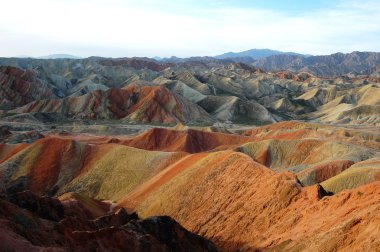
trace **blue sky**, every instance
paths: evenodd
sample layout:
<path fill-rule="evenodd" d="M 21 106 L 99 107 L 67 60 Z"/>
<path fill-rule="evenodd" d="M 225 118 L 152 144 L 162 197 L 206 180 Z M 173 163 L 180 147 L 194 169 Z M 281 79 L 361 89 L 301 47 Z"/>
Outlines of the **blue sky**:
<path fill-rule="evenodd" d="M 380 1 L 372 0 L 303 1 L 297 0 L 242 0 L 238 1 L 228 0 L 91 0 L 18 0 L 6 1 L 0 0 L 1 6 L 5 10 L 0 17 L 0 56 L 14 56 L 21 55 L 38 56 L 59 53 L 66 53 L 84 57 L 94 55 L 110 57 L 137 56 L 157 56 L 166 57 L 174 55 L 181 57 L 211 55 L 215 55 L 230 51 L 240 51 L 256 48 L 266 48 L 319 55 L 338 52 L 365 51 L 380 51 Z"/>
<path fill-rule="evenodd" d="M 314 10 L 334 6 L 334 1 L 318 0 L 253 0 L 219 0 L 200 1 L 202 0 L 194 1 L 188 1 L 178 1 L 165 6 L 165 8 L 182 9 L 180 8 L 186 6 L 186 8 L 181 8 L 184 10 L 187 8 L 192 10 L 192 6 L 196 5 L 203 8 L 220 8 L 225 7 L 246 8 L 267 9 L 287 12 L 288 13 L 301 13 L 299 12 Z"/>
<path fill-rule="evenodd" d="M 295 12 L 323 8 L 327 6 L 331 6 L 334 1 L 312 0 L 269 0 L 265 1 L 261 0 L 243 0 L 239 1 L 228 0 L 224 1 L 219 1 L 228 5 L 234 5 L 235 2 L 239 7 L 256 8 L 260 8 L 278 10 L 283 10 L 289 12 Z"/>

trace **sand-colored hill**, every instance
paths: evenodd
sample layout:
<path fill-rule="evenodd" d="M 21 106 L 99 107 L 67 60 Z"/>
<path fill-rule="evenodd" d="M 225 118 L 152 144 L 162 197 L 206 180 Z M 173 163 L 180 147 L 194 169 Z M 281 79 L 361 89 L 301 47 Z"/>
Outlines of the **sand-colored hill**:
<path fill-rule="evenodd" d="M 302 164 L 306 165 L 311 164 L 318 163 L 321 161 L 334 160 L 335 158 L 351 160 L 353 162 L 358 162 L 370 158 L 378 153 L 372 149 L 339 142 L 314 139 L 310 139 L 288 140 L 266 140 L 258 142 L 247 143 L 239 147 L 238 150 L 250 156 L 255 160 L 258 160 L 262 159 L 262 163 L 267 166 L 276 169 L 291 169 Z"/>
<path fill-rule="evenodd" d="M 380 181 L 380 160 L 377 156 L 377 158 L 370 159 L 360 162 L 354 164 L 348 169 L 334 177 L 331 178 L 325 181 L 321 184 L 325 189 L 331 192 L 336 193 L 341 191 L 345 189 L 355 188 L 376 181 Z"/>
<path fill-rule="evenodd" d="M 231 121 L 237 123 L 252 123 L 258 125 L 272 123 L 276 121 L 272 114 L 263 106 L 253 100 L 249 101 L 243 100 L 235 96 L 208 96 L 197 103 L 215 118 L 221 121 Z"/>
<path fill-rule="evenodd" d="M 92 157 L 90 157 L 88 164 L 85 159 L 81 173 L 60 189 L 58 193 L 68 192 L 72 191 L 85 194 L 90 197 L 100 199 L 117 200 L 129 192 L 165 167 L 185 155 L 181 153 L 158 152 L 146 151 L 120 145 L 112 146 L 107 145 L 100 147 Z"/>
<path fill-rule="evenodd" d="M 378 125 L 380 119 L 379 115 L 380 93 L 380 89 L 378 84 L 369 84 L 351 90 L 325 103 L 316 111 L 310 114 L 309 117 L 321 122 L 345 124 L 368 125 Z"/>
<path fill-rule="evenodd" d="M 318 107 L 331 101 L 336 98 L 336 87 L 334 86 L 329 86 L 331 87 L 323 88 L 315 88 L 310 90 L 295 99 L 301 100 L 308 105 L 312 107 Z"/>

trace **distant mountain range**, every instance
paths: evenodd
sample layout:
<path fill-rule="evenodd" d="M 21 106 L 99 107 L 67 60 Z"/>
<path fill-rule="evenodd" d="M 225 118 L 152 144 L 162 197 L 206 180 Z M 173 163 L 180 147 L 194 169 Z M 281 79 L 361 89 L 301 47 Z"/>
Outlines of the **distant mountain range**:
<path fill-rule="evenodd" d="M 374 52 L 360 52 L 356 51 L 348 54 L 338 53 L 328 55 L 304 57 L 293 55 L 274 55 L 259 59 L 252 63 L 253 66 L 258 67 L 266 71 L 273 71 L 286 70 L 294 72 L 306 72 L 321 76 L 335 76 L 351 74 L 358 75 L 358 74 L 369 75 L 377 73 L 380 65 L 380 53 Z"/>
<path fill-rule="evenodd" d="M 293 52 L 284 52 L 275 50 L 267 49 L 250 49 L 252 50 L 248 50 L 240 52 L 230 52 L 215 56 L 214 57 L 214 58 L 221 59 L 242 58 L 249 57 L 255 60 L 275 55 L 291 55 L 304 57 L 311 56 L 309 55 L 305 55 Z"/>
<path fill-rule="evenodd" d="M 213 57 L 218 59 L 244 63 L 260 68 L 266 71 L 278 71 L 285 70 L 293 72 L 306 72 L 320 76 L 337 76 L 350 74 L 353 75 L 379 75 L 380 63 L 380 53 L 374 52 L 360 52 L 356 51 L 348 54 L 338 53 L 327 55 L 314 56 L 301 54 L 292 52 L 284 52 L 267 49 L 254 49 L 236 53 L 231 52 Z"/>
<path fill-rule="evenodd" d="M 209 61 L 213 59 L 221 60 L 225 60 L 229 62 L 238 62 L 243 63 L 250 64 L 256 61 L 256 60 L 271 56 L 278 55 L 290 55 L 294 56 L 307 57 L 311 55 L 306 55 L 293 52 L 284 52 L 275 50 L 267 49 L 252 49 L 247 51 L 237 52 L 228 52 L 220 55 L 214 56 L 195 57 L 181 58 L 175 56 L 163 58 L 159 57 L 154 57 L 155 60 L 163 62 L 178 63 L 182 63 L 188 61 Z"/>
<path fill-rule="evenodd" d="M 149 61 L 151 65 L 157 65 L 158 68 L 165 68 L 174 64 L 181 64 L 185 66 L 192 67 L 196 65 L 201 66 L 208 66 L 219 67 L 223 65 L 234 63 L 243 63 L 267 71 L 279 71 L 284 70 L 294 72 L 306 72 L 320 76 L 338 76 L 350 74 L 353 75 L 363 75 L 380 76 L 380 53 L 374 52 L 354 52 L 345 54 L 341 53 L 337 53 L 329 55 L 312 56 L 293 52 L 284 52 L 267 49 L 254 49 L 241 52 L 230 52 L 212 57 L 208 56 L 198 57 L 181 58 L 174 56 L 167 58 L 153 57 L 155 58 L 119 58 L 114 62 L 123 61 L 134 61 L 142 59 L 145 61 Z M 82 59 L 79 57 L 67 54 L 54 54 L 36 58 L 37 59 Z M 21 56 L 15 58 L 31 58 L 33 57 Z M 99 57 L 89 57 L 92 58 L 101 58 Z"/>
<path fill-rule="evenodd" d="M 231 52 L 212 57 L 198 57 L 182 58 L 174 57 L 160 59 L 159 62 L 172 63 L 192 63 L 196 62 L 201 63 L 219 65 L 234 63 L 242 63 L 262 69 L 265 71 L 279 71 L 284 70 L 294 72 L 307 72 L 319 76 L 338 76 L 350 74 L 351 75 L 365 75 L 380 76 L 380 53 L 374 52 L 354 52 L 345 54 L 341 53 L 337 53 L 329 55 L 325 55 L 315 56 L 299 54 L 294 52 L 284 52 L 267 49 L 253 49 L 248 51 L 238 52 Z"/>

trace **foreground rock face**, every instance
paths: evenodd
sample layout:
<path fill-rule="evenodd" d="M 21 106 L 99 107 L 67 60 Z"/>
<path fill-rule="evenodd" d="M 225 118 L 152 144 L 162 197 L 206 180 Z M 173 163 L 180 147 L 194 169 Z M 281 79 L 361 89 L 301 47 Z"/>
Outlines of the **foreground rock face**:
<path fill-rule="evenodd" d="M 26 191 L 6 196 L 1 194 L 0 203 L 0 251 L 7 251 L 45 250 L 54 251 L 135 251 L 216 251 L 215 245 L 203 238 L 189 232 L 168 216 L 153 217 L 142 220 L 138 219 L 137 215 L 128 215 L 124 209 L 94 219 L 81 214 L 86 209 L 80 208 L 75 209 L 81 211 L 69 211 L 73 204 L 61 203 L 58 199 L 46 197 L 39 197 L 30 192 Z"/>
<path fill-rule="evenodd" d="M 68 192 L 86 193 L 89 197 L 103 199 L 118 200 L 154 175 L 195 153 L 204 154 L 226 150 L 230 150 L 247 154 L 255 161 L 277 172 L 289 171 L 295 173 L 303 186 L 321 183 L 340 174 L 355 164 L 359 167 L 364 167 L 366 160 L 376 160 L 380 154 L 379 134 L 377 128 L 348 128 L 297 122 L 283 122 L 275 124 L 239 131 L 235 133 L 208 132 L 209 128 L 197 129 L 175 129 L 154 128 L 137 135 L 126 137 L 97 136 L 69 134 L 48 135 L 30 144 L 0 144 L 0 185 L 12 191 L 27 189 L 39 194 L 59 195 Z M 372 161 L 364 169 L 355 169 L 348 177 L 344 176 L 337 177 L 331 192 L 354 188 L 377 180 L 378 170 Z"/>
<path fill-rule="evenodd" d="M 183 167 L 174 166 L 148 181 L 121 200 L 119 204 L 135 210 L 143 216 L 166 214 L 174 217 L 185 227 L 214 241 L 221 251 L 252 251 L 256 250 L 275 251 L 376 251 L 380 249 L 380 242 L 377 238 L 380 231 L 380 181 L 352 190 L 346 190 L 330 197 L 321 186 L 302 187 L 295 176 L 289 173 L 278 174 L 255 162 L 245 155 L 228 151 L 210 154 L 206 157 L 198 154 L 192 162 L 182 162 Z"/>

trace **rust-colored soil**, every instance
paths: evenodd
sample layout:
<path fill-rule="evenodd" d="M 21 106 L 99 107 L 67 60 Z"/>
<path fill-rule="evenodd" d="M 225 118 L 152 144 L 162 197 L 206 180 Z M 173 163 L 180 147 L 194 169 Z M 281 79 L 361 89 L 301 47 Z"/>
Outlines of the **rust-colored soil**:
<path fill-rule="evenodd" d="M 11 145 L 7 144 L 0 145 L 0 190 L 18 190 L 24 185 L 38 195 L 56 194 L 72 212 L 78 210 L 83 218 L 105 215 L 112 201 L 112 209 L 123 207 L 144 217 L 156 215 L 169 215 L 186 228 L 213 241 L 221 251 L 380 251 L 380 200 L 379 137 L 377 129 L 358 126 L 350 128 L 300 122 L 283 122 L 247 130 L 240 130 L 233 134 L 210 132 L 186 128 L 179 130 L 164 128 L 154 128 L 135 136 L 99 136 L 79 134 L 51 135 L 30 144 Z"/>
<path fill-rule="evenodd" d="M 380 181 L 351 191 L 345 191 L 332 196 L 325 196 L 322 188 L 315 186 L 303 188 L 297 181 L 295 176 L 289 173 L 276 174 L 242 154 L 230 152 L 210 154 L 205 160 L 182 171 L 170 180 L 164 183 L 136 206 L 138 213 L 143 216 L 159 214 L 172 216 L 187 228 L 209 238 L 215 242 L 222 251 L 250 251 L 254 250 L 295 251 L 301 250 L 308 251 L 362 251 L 370 248 L 374 251 L 380 249 L 380 241 L 376 238 L 380 231 Z M 128 206 L 128 197 L 135 197 L 132 193 L 119 203 Z"/>

